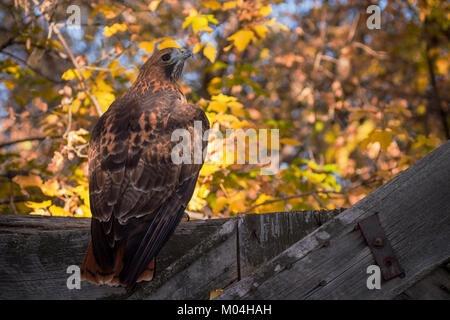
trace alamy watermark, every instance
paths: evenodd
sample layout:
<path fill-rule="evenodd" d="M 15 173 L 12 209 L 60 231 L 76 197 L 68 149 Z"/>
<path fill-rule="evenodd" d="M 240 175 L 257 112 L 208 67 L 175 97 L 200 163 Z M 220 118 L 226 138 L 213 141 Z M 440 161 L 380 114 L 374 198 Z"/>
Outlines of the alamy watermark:
<path fill-rule="evenodd" d="M 67 278 L 66 284 L 68 289 L 70 290 L 77 289 L 81 289 L 81 276 L 80 267 L 76 265 L 70 265 L 65 272 L 71 275 Z"/>
<path fill-rule="evenodd" d="M 366 13 L 370 14 L 366 21 L 366 25 L 369 30 L 377 29 L 381 29 L 381 10 L 379 6 L 375 5 L 371 5 L 366 9 Z"/>
<path fill-rule="evenodd" d="M 368 266 L 366 271 L 369 276 L 366 281 L 366 285 L 369 290 L 373 290 L 375 289 L 380 290 L 381 288 L 381 274 L 380 267 L 377 265 L 372 265 Z"/>
<path fill-rule="evenodd" d="M 81 11 L 80 6 L 76 5 L 71 5 L 67 7 L 66 13 L 70 15 L 69 16 L 66 23 L 68 27 L 69 26 L 80 26 L 81 24 Z"/>

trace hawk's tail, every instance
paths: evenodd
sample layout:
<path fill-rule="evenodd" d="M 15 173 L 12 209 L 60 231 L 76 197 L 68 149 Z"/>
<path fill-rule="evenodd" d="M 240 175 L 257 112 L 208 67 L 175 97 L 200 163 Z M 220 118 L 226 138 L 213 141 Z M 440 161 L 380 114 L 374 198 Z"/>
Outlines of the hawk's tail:
<path fill-rule="evenodd" d="M 92 245 L 90 241 L 81 269 L 81 279 L 88 281 L 97 285 L 106 284 L 110 286 L 120 286 L 118 285 L 126 286 L 126 284 L 120 282 L 119 275 L 123 267 L 123 257 L 126 246 L 126 242 L 119 248 L 115 254 L 114 264 L 114 268 L 101 268 L 95 258 Z M 136 282 L 152 280 L 154 274 L 155 264 L 155 259 L 152 259 L 145 270 L 141 274 Z"/>

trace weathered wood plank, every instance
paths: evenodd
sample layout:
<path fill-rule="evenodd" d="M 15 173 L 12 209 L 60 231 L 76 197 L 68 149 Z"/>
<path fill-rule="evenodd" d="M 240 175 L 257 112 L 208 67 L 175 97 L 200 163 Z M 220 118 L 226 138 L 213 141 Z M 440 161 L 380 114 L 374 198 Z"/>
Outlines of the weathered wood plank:
<path fill-rule="evenodd" d="M 123 288 L 98 287 L 82 281 L 81 290 L 68 290 L 66 284 L 67 277 L 66 270 L 69 265 L 80 265 L 89 241 L 90 219 L 80 219 L 53 217 L 0 215 L 0 294 L 0 298 L 5 299 L 21 298 L 26 299 L 116 299 L 122 298 L 137 299 L 208 299 L 211 291 L 225 288 L 240 279 L 240 275 L 255 269 L 259 264 L 268 260 L 282 251 L 335 215 L 336 211 L 306 211 L 302 212 L 259 214 L 247 215 L 241 218 L 206 220 L 198 220 L 181 223 L 170 240 L 158 256 L 156 277 L 153 281 L 140 284 L 132 294 L 126 292 Z M 260 240 L 255 243 L 253 235 L 260 235 Z"/>
<path fill-rule="evenodd" d="M 394 299 L 399 300 L 450 300 L 450 263 L 446 266 L 442 266 L 437 268 L 431 272 L 425 277 L 403 292 Z"/>
<path fill-rule="evenodd" d="M 220 295 L 218 299 L 392 299 L 416 282 L 450 257 L 450 142 L 447 142 L 410 168 L 310 234 L 259 268 L 256 272 L 237 283 Z M 354 229 L 357 221 L 378 212 L 381 223 L 406 274 L 404 278 L 396 278 L 387 282 L 382 282 L 382 290 L 368 290 L 366 284 L 367 277 L 366 270 L 369 265 L 374 264 L 374 260 L 359 231 Z"/>
<path fill-rule="evenodd" d="M 259 266 L 268 261 L 295 243 L 344 210 L 345 209 L 335 209 L 337 210 L 305 211 L 299 212 L 295 211 L 291 212 L 262 214 L 249 214 L 242 217 L 239 221 L 239 234 L 240 276 L 245 277 L 255 271 Z"/>
<path fill-rule="evenodd" d="M 113 288 L 106 286 L 97 286 L 82 281 L 81 290 L 67 290 L 66 281 L 69 276 L 66 272 L 68 265 L 80 265 L 83 259 L 87 245 L 90 239 L 89 227 L 90 223 L 89 219 L 78 219 L 51 217 L 9 216 L 0 216 L 0 292 L 0 299 L 85 299 L 125 297 L 129 296 L 123 288 Z M 172 237 L 163 249 L 158 257 L 157 266 L 158 271 L 155 282 L 160 278 L 169 277 L 172 271 L 171 265 L 195 247 L 202 241 L 206 241 L 225 223 L 227 219 L 218 219 L 214 220 L 201 220 L 181 223 Z"/>

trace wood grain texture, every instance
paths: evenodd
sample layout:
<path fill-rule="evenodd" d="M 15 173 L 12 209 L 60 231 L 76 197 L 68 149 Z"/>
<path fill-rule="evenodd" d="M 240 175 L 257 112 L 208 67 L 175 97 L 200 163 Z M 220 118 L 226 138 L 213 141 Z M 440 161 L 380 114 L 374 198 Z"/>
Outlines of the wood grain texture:
<path fill-rule="evenodd" d="M 0 282 L 0 299 L 104 299 L 125 298 L 130 295 L 122 288 L 103 286 L 96 286 L 86 282 L 81 282 L 81 290 L 67 290 L 66 282 L 69 275 L 66 271 L 69 265 L 81 265 L 90 237 L 90 219 L 80 219 L 53 217 L 19 216 L 6 215 L 0 217 Z M 173 236 L 162 250 L 157 260 L 157 275 L 155 283 L 162 278 L 170 278 L 170 274 L 175 271 L 170 266 L 197 245 L 200 239 L 206 241 L 226 222 L 225 218 L 215 220 L 201 220 L 181 223 Z"/>
<path fill-rule="evenodd" d="M 0 299 L 208 299 L 211 290 L 226 289 L 217 299 L 386 299 L 445 298 L 448 292 L 447 269 L 438 267 L 449 262 L 450 254 L 450 142 L 448 142 L 346 211 L 312 211 L 245 215 L 237 218 L 182 222 L 157 258 L 156 275 L 153 281 L 139 284 L 134 292 L 126 292 L 124 288 L 98 287 L 82 281 L 81 290 L 68 290 L 66 284 L 68 276 L 66 272 L 68 265 L 80 265 L 90 238 L 90 219 L 0 215 Z M 355 230 L 358 221 L 378 211 L 381 224 L 405 272 L 405 277 L 383 282 L 381 290 L 367 290 L 367 266 L 374 264 L 374 260 L 359 230 Z"/>
<path fill-rule="evenodd" d="M 450 300 L 450 263 L 448 264 L 437 268 L 428 274 L 427 276 L 420 280 L 395 298 L 397 300 L 437 300 L 435 299 L 444 300 Z"/>
<path fill-rule="evenodd" d="M 324 210 L 314 211 L 291 212 L 262 214 L 250 214 L 246 215 L 239 220 L 239 238 L 240 248 L 239 252 L 240 260 L 240 276 L 244 277 L 250 274 L 254 271 L 261 265 L 280 253 L 302 238 L 316 229 L 330 219 L 340 213 L 344 209 L 337 209 L 329 211 Z"/>
<path fill-rule="evenodd" d="M 241 276 L 255 269 L 260 264 L 270 259 L 337 214 L 340 211 L 304 211 L 300 212 L 257 214 L 252 214 L 237 218 L 206 220 L 197 220 L 181 223 L 172 237 L 157 257 L 156 276 L 151 282 L 138 284 L 135 291 L 130 293 L 121 288 L 113 288 L 106 286 L 97 287 L 86 282 L 81 282 L 81 290 L 68 290 L 66 284 L 67 276 L 66 270 L 69 265 L 80 265 L 90 238 L 90 219 L 79 219 L 56 217 L 22 216 L 6 215 L 0 216 L 0 295 L 0 299 L 179 299 L 208 299 L 212 290 L 223 289 L 240 280 Z M 257 242 L 254 235 L 260 235 Z"/>
<path fill-rule="evenodd" d="M 218 299 L 393 299 L 448 259 L 450 254 L 450 142 L 447 142 L 410 168 L 304 238 L 262 266 L 258 270 L 225 291 Z M 366 284 L 367 276 L 366 271 L 368 266 L 374 264 L 374 260 L 359 230 L 354 230 L 358 221 L 378 211 L 381 224 L 406 274 L 404 278 L 396 278 L 387 282 L 382 282 L 381 290 L 368 290 Z"/>

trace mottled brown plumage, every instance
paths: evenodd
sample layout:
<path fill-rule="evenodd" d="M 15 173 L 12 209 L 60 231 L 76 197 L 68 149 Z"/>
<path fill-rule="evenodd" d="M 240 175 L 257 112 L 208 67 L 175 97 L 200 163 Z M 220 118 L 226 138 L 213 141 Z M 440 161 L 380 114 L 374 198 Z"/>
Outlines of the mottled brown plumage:
<path fill-rule="evenodd" d="M 153 276 L 154 258 L 177 226 L 192 195 L 202 164 L 173 164 L 171 157 L 172 148 L 179 142 L 170 140 L 174 129 L 187 129 L 193 137 L 194 121 L 201 121 L 204 132 L 209 128 L 209 123 L 203 111 L 196 106 L 188 103 L 177 82 L 182 72 L 185 60 L 192 54 L 175 48 L 166 48 L 154 54 L 143 66 L 135 83 L 121 97 L 114 101 L 105 114 L 101 116 L 92 133 L 89 151 L 89 181 L 90 203 L 93 218 L 91 228 L 92 239 L 82 267 L 82 277 L 93 282 L 114 285 L 120 284 L 130 287 L 140 280 L 149 280 Z M 203 141 L 202 148 L 206 148 L 207 142 Z"/>

